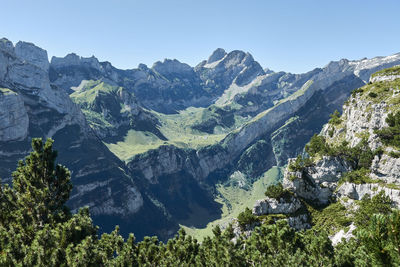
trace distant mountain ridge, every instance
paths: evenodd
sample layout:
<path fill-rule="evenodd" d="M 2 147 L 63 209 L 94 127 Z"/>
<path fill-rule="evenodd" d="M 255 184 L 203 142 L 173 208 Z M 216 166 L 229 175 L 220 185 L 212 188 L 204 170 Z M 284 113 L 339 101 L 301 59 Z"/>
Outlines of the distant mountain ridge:
<path fill-rule="evenodd" d="M 206 60 L 193 67 L 175 60 L 158 61 L 150 68 L 142 64 L 137 69 L 119 70 L 107 62 L 99 62 L 95 57 L 85 58 L 70 54 L 63 58 L 54 57 L 48 63 L 46 51 L 29 43 L 20 42 L 15 45 L 5 39 L 0 39 L 0 88 L 0 119 L 0 165 L 0 176 L 7 180 L 17 161 L 28 153 L 31 137 L 52 137 L 59 152 L 61 162 L 72 170 L 74 189 L 69 204 L 74 209 L 89 204 L 96 223 L 108 232 L 116 224 L 120 224 L 122 233 L 134 232 L 139 237 L 156 234 L 163 238 L 171 236 L 181 223 L 188 221 L 201 210 L 208 210 L 209 219 L 220 217 L 220 205 L 214 201 L 217 183 L 233 183 L 234 177 L 241 177 L 240 186 L 249 186 L 263 173 L 275 165 L 283 166 L 287 159 L 296 155 L 315 132 L 319 132 L 333 111 L 340 108 L 352 90 L 368 82 L 370 75 L 377 70 L 400 64 L 400 54 L 384 57 L 356 61 L 342 60 L 303 74 L 265 71 L 249 53 L 236 50 L 229 53 L 219 48 Z"/>
<path fill-rule="evenodd" d="M 239 84 L 246 84 L 253 78 L 265 72 L 250 54 L 239 51 L 233 51 L 228 54 L 223 49 L 217 49 L 210 57 L 209 61 L 204 61 L 194 68 L 177 60 L 166 59 L 162 62 L 157 60 L 150 69 L 142 63 L 137 69 L 127 70 L 120 70 L 115 68 L 108 62 L 99 62 L 95 57 L 87 58 L 80 57 L 75 54 L 70 54 L 63 58 L 52 57 L 50 67 L 50 78 L 51 82 L 71 93 L 73 87 L 77 87 L 82 80 L 93 80 L 104 79 L 109 83 L 124 87 L 136 96 L 144 107 L 166 113 L 174 112 L 192 106 L 207 106 L 212 104 L 213 99 L 217 97 L 234 81 Z M 211 63 L 206 63 L 215 58 L 218 50 L 222 58 Z"/>

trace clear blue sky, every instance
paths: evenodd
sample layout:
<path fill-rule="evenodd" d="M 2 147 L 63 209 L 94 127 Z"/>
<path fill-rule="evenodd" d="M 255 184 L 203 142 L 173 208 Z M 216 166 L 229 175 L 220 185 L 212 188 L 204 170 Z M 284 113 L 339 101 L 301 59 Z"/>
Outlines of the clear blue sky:
<path fill-rule="evenodd" d="M 21 40 L 32 42 L 48 51 L 49 56 L 64 56 L 68 53 L 74 52 L 82 56 L 94 55 L 102 61 L 109 61 L 115 66 L 121 68 L 135 68 L 140 62 L 151 66 L 155 61 L 167 58 L 175 58 L 193 66 L 209 56 L 216 48 L 221 47 L 228 51 L 237 49 L 250 52 L 263 67 L 299 73 L 323 66 L 330 61 L 342 58 L 357 59 L 400 52 L 400 0 L 312 0 L 246 0 L 241 1 L 231 0 L 130 0 L 63 0 L 2 0 L 0 35 L 14 42 Z"/>

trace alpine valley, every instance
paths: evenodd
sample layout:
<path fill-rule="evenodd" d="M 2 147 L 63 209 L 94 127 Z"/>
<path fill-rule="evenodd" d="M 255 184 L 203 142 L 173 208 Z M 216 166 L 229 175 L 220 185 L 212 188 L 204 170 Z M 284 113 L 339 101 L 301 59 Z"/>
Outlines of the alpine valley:
<path fill-rule="evenodd" d="M 398 206 L 400 202 L 398 140 L 390 135 L 399 122 L 394 116 L 399 100 L 398 69 L 383 70 L 400 64 L 400 54 L 357 60 L 342 59 L 302 74 L 295 74 L 264 69 L 249 53 L 238 50 L 227 52 L 219 48 L 195 67 L 171 59 L 155 62 L 151 68 L 141 63 L 136 69 L 120 70 L 94 57 L 86 58 L 73 54 L 48 60 L 47 52 L 31 43 L 19 42 L 15 45 L 6 39 L 0 39 L 0 175 L 3 183 L 9 183 L 18 161 L 30 153 L 32 139 L 38 137 L 55 139 L 54 146 L 59 155 L 57 160 L 71 171 L 73 188 L 68 205 L 74 213 L 82 206 L 88 206 L 95 224 L 100 225 L 100 232 L 111 232 L 117 224 L 125 237 L 132 232 L 140 239 L 149 235 L 157 235 L 162 241 L 172 237 L 181 226 L 200 237 L 209 233 L 215 224 L 225 227 L 247 207 L 254 208 L 253 213 L 264 220 L 282 216 L 295 228 L 308 228 L 312 225 L 329 229 L 334 243 L 344 237 L 349 237 L 356 226 L 350 214 L 344 215 L 346 210 L 354 210 L 364 195 L 374 196 L 383 190 Z M 331 226 L 321 223 L 325 218 L 324 208 L 335 199 L 340 199 L 329 207 L 342 221 L 333 220 Z M 280 193 L 264 198 L 265 189 L 281 180 L 283 187 L 274 189 Z M 251 231 L 252 226 L 245 223 L 237 231 Z M 310 158 L 300 157 L 291 160 L 305 151 Z"/>

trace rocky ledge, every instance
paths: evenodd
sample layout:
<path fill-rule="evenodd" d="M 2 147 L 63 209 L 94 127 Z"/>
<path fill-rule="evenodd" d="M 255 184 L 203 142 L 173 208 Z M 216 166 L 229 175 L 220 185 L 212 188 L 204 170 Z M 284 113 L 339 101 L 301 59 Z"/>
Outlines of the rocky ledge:
<path fill-rule="evenodd" d="M 287 198 L 280 197 L 282 198 L 276 199 L 267 197 L 267 198 L 260 200 L 256 201 L 255 205 L 254 205 L 252 213 L 258 216 L 270 214 L 290 214 L 294 213 L 300 209 L 302 205 L 300 201 L 296 197 L 292 196 L 291 196 Z"/>

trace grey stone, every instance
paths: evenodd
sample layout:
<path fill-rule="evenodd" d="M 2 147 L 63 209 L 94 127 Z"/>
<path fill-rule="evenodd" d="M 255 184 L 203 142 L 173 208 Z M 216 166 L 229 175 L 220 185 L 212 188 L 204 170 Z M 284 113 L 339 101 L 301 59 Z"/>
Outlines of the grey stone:
<path fill-rule="evenodd" d="M 257 200 L 253 208 L 253 214 L 258 216 L 270 214 L 290 214 L 295 212 L 302 207 L 302 205 L 300 201 L 296 198 L 292 196 L 288 199 L 284 199 L 282 198 L 278 199 L 268 198 L 261 200 Z"/>
<path fill-rule="evenodd" d="M 400 209 L 400 190 L 396 189 L 387 188 L 378 184 L 366 183 L 368 184 L 358 184 L 350 183 L 346 182 L 340 186 L 337 190 L 337 196 L 342 198 L 343 197 L 348 197 L 355 200 L 361 200 L 367 193 L 371 197 L 376 195 L 382 191 L 391 199 L 396 207 Z"/>
<path fill-rule="evenodd" d="M 49 63 L 47 53 L 47 51 L 34 45 L 35 44 L 24 42 L 18 42 L 15 47 L 15 52 L 16 56 L 20 58 L 23 61 L 33 65 L 41 69 L 46 72 L 49 70 Z"/>
<path fill-rule="evenodd" d="M 208 64 L 220 60 L 227 54 L 224 49 L 220 48 L 219 48 L 215 50 L 210 56 L 207 61 Z"/>
<path fill-rule="evenodd" d="M 28 132 L 29 120 L 27 112 L 22 99 L 18 94 L 14 92 L 7 89 L 0 89 L 0 141 L 11 141 L 22 140 L 27 136 Z"/>

